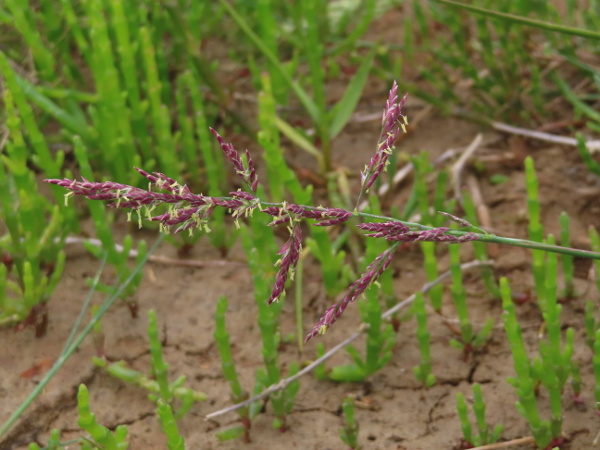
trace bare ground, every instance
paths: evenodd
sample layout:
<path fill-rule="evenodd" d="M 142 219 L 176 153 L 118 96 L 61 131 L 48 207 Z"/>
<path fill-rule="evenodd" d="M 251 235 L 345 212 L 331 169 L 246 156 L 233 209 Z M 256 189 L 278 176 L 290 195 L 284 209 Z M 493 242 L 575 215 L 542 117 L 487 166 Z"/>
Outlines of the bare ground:
<path fill-rule="evenodd" d="M 250 271 L 239 261 L 245 258 L 239 245 L 228 256 L 229 265 L 210 264 L 220 256 L 204 239 L 192 250 L 191 259 L 210 262 L 203 269 L 148 263 L 139 296 L 140 318 L 132 319 L 125 305 L 115 305 L 103 319 L 106 354 L 112 360 L 125 360 L 132 367 L 147 373 L 150 367 L 145 315 L 149 309 L 156 309 L 171 375 L 187 375 L 189 387 L 207 393 L 208 401 L 196 405 L 179 424 L 189 449 L 286 448 L 323 449 L 344 448 L 337 434 L 342 423 L 340 405 L 349 392 L 357 396 L 357 419 L 360 425 L 360 441 L 365 449 L 452 449 L 460 442 L 461 430 L 454 403 L 457 391 L 471 397 L 470 384 L 481 382 L 490 424 L 504 424 L 503 441 L 529 435 L 527 425 L 515 409 L 516 394 L 505 379 L 513 374 L 512 360 L 500 319 L 501 305 L 487 294 L 476 271 L 465 275 L 470 314 L 475 325 L 492 316 L 496 323 L 489 344 L 464 361 L 460 352 L 447 344 L 454 335 L 443 321 L 457 318 L 447 291 L 442 316 L 430 315 L 433 368 L 439 382 L 429 390 L 422 389 L 411 371 L 420 359 L 413 320 L 402 324 L 391 363 L 364 383 L 344 384 L 317 380 L 311 375 L 305 376 L 285 434 L 272 429 L 270 407 L 253 422 L 252 443 L 218 443 L 214 433 L 236 422 L 235 413 L 205 422 L 204 415 L 230 404 L 228 384 L 221 373 L 219 356 L 213 341 L 215 302 L 223 294 L 231 301 L 226 321 L 232 337 L 234 358 L 244 386 L 252 389 L 255 370 L 263 364 Z M 588 173 L 573 148 L 548 146 L 525 140 L 516 146 L 504 137 L 487 132 L 484 149 L 476 154 L 485 168 L 476 175 L 491 212 L 493 231 L 500 235 L 526 238 L 526 200 L 522 159 L 525 154 L 534 156 L 539 177 L 543 219 L 546 231 L 558 234 L 558 216 L 563 209 L 571 215 L 574 246 L 588 249 L 587 227 L 597 222 L 600 207 L 598 179 Z M 2 449 L 24 448 L 30 441 L 46 442 L 50 429 L 59 428 L 64 440 L 82 435 L 77 426 L 76 389 L 80 382 L 89 386 L 91 406 L 100 422 L 112 428 L 120 424 L 128 424 L 132 449 L 160 449 L 166 446 L 152 403 L 143 390 L 116 380 L 92 366 L 90 359 L 95 353 L 93 342 L 88 338 L 29 409 L 1 445 Z M 49 305 L 50 322 L 47 335 L 37 340 L 30 331 L 0 330 L 0 422 L 4 422 L 29 393 L 43 374 L 26 377 L 22 373 L 59 355 L 88 290 L 85 278 L 93 276 L 100 263 L 80 248 L 71 247 L 64 276 Z M 594 286 L 588 281 L 589 261 L 576 260 L 577 291 L 582 295 L 564 303 L 563 324 L 576 328 L 576 360 L 581 363 L 585 409 L 574 405 L 569 386 L 564 390 L 564 431 L 569 440 L 561 449 L 588 449 L 599 428 L 594 410 L 591 350 L 584 345 L 583 306 L 586 299 L 599 299 Z M 398 145 L 400 152 L 413 153 L 426 149 L 433 160 L 448 148 L 463 149 L 478 131 L 475 126 L 447 118 L 429 117 Z M 334 163 L 358 170 L 371 155 L 377 123 L 353 124 L 336 142 Z M 497 250 L 495 275 L 509 277 L 513 291 L 526 295 L 533 289 L 529 251 L 504 246 Z M 351 333 L 359 323 L 358 305 L 353 305 L 327 334 L 310 342 L 301 356 L 293 343 L 281 347 L 282 364 L 313 359 L 317 340 L 330 348 Z M 425 281 L 420 250 L 416 246 L 399 253 L 394 262 L 396 293 L 399 301 L 420 288 Z M 309 261 L 304 279 L 306 331 L 327 306 L 314 261 Z M 517 307 L 526 343 L 532 354 L 537 353 L 540 312 L 533 301 Z M 288 296 L 282 317 L 282 335 L 294 332 L 293 294 Z M 396 190 L 389 202 L 401 205 L 411 189 L 410 182 Z M 505 174 L 510 181 L 494 186 L 488 181 L 492 174 Z M 328 362 L 328 367 L 350 361 L 342 351 Z M 175 249 L 163 243 L 156 253 L 176 258 Z M 448 268 L 447 250 L 439 248 L 440 271 Z M 544 391 L 538 399 L 545 417 L 550 415 Z M 470 245 L 463 246 L 463 261 L 473 258 Z M 153 232 L 141 231 L 135 237 L 154 240 Z M 122 237 L 126 224 L 116 225 L 115 233 Z M 366 114 L 371 105 L 361 106 Z"/>

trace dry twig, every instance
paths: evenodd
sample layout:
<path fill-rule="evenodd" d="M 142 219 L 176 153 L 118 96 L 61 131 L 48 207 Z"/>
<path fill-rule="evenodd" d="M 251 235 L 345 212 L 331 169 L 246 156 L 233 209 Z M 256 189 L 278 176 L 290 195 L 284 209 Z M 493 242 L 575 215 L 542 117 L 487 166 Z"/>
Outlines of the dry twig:
<path fill-rule="evenodd" d="M 354 333 L 331 349 L 326 353 L 294 375 L 268 387 L 260 394 L 242 402 L 211 413 L 205 416 L 205 420 L 210 420 L 221 415 L 235 411 L 267 397 L 273 393 L 285 389 L 288 385 L 311 371 L 316 367 L 325 361 L 337 352 L 348 345 L 362 334 L 368 328 L 366 323 L 362 323 Z M 413 294 L 407 298 L 382 314 L 381 318 L 385 319 L 412 303 L 417 295 Z M 431 282 L 425 284 L 421 290 L 422 293 L 426 293 L 436 285 L 440 283 L 451 275 L 450 271 L 447 271 Z M 494 261 L 473 261 L 461 265 L 461 270 L 468 270 L 486 265 L 493 265 Z"/>

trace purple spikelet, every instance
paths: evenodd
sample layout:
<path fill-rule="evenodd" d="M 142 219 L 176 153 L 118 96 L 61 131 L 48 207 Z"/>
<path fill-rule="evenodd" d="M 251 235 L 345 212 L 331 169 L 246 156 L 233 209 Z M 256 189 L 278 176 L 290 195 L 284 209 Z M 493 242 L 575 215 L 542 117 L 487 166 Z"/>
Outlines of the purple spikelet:
<path fill-rule="evenodd" d="M 470 232 L 458 235 L 450 234 L 445 234 L 451 229 L 444 227 L 435 228 L 426 230 L 414 230 L 410 231 L 409 227 L 397 221 L 377 223 L 373 222 L 360 224 L 356 226 L 370 232 L 365 236 L 377 238 L 384 238 L 390 241 L 415 242 L 422 241 L 444 242 L 453 243 L 461 243 L 481 239 L 480 235 Z"/>
<path fill-rule="evenodd" d="M 299 224 L 295 224 L 290 230 L 290 237 L 278 253 L 282 257 L 276 264 L 281 265 L 276 275 L 275 285 L 274 286 L 268 303 L 269 305 L 280 298 L 284 293 L 285 285 L 288 277 L 291 273 L 292 278 L 300 256 L 302 237 L 301 229 Z"/>
<path fill-rule="evenodd" d="M 392 241 L 414 242 L 423 241 L 456 243 L 462 243 L 480 239 L 481 236 L 475 233 L 465 233 L 461 235 L 454 235 L 444 234 L 450 229 L 445 227 L 441 227 L 428 230 L 416 231 L 410 231 L 406 233 L 394 236 L 386 236 L 386 239 Z"/>
<path fill-rule="evenodd" d="M 238 152 L 231 143 L 226 142 L 213 128 L 209 128 L 212 133 L 216 138 L 227 159 L 231 161 L 236 172 L 253 192 L 256 192 L 258 184 L 258 179 L 254 164 L 247 149 L 246 151 L 247 167 L 244 164 Z"/>
<path fill-rule="evenodd" d="M 378 143 L 377 151 L 361 174 L 362 182 L 362 191 L 367 191 L 371 187 L 382 171 L 384 171 L 395 142 L 401 130 L 406 132 L 405 127 L 407 123 L 406 118 L 401 112 L 407 97 L 407 93 L 398 102 L 398 87 L 396 82 L 394 82 L 389 94 L 383 114 L 382 119 L 382 129 Z"/>
<path fill-rule="evenodd" d="M 323 219 L 311 225 L 315 226 L 331 226 L 339 224 L 344 222 L 350 219 L 353 214 L 349 211 L 343 209 L 337 208 L 328 208 L 321 212 L 321 218 Z"/>
<path fill-rule="evenodd" d="M 338 208 L 307 208 L 294 204 L 284 203 L 284 207 L 268 207 L 263 209 L 263 213 L 276 217 L 270 224 L 272 226 L 290 222 L 291 218 L 290 214 L 294 214 L 297 218 L 310 219 L 315 219 L 319 221 L 311 225 L 314 226 L 333 226 L 345 222 L 353 216 L 353 212 Z"/>
<path fill-rule="evenodd" d="M 374 222 L 364 223 L 356 226 L 366 231 L 370 231 L 371 233 L 366 234 L 366 236 L 378 238 L 383 237 L 387 238 L 408 232 L 409 230 L 408 226 L 396 221 L 387 222 L 379 223 Z"/>
<path fill-rule="evenodd" d="M 304 342 L 308 342 L 312 338 L 318 334 L 324 334 L 329 327 L 340 317 L 350 303 L 363 294 L 368 287 L 377 280 L 390 264 L 393 258 L 395 252 L 396 246 L 392 246 L 377 257 L 367 268 L 360 278 L 351 285 L 348 292 L 344 298 L 327 309 L 324 314 L 306 337 Z"/>

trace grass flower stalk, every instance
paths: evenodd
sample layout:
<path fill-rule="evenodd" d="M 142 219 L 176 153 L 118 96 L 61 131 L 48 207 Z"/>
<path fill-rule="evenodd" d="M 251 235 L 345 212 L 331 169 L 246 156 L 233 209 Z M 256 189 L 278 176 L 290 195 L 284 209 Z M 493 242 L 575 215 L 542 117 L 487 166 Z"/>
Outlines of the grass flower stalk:
<path fill-rule="evenodd" d="M 140 219 L 143 211 L 148 220 L 159 221 L 164 232 L 177 225 L 175 233 L 194 228 L 207 229 L 208 220 L 217 206 L 229 210 L 238 223 L 243 218 L 250 218 L 255 210 L 273 217 L 271 225 L 284 224 L 290 225 L 291 238 L 282 250 L 282 266 L 278 280 L 268 294 L 261 293 L 261 298 L 274 300 L 279 297 L 290 270 L 297 263 L 296 250 L 301 245 L 299 232 L 295 230 L 296 220 L 303 219 L 315 220 L 314 226 L 334 226 L 347 221 L 354 216 L 378 221 L 361 223 L 358 227 L 367 231 L 366 236 L 387 240 L 392 244 L 375 259 L 357 281 L 352 284 L 343 299 L 328 308 L 307 336 L 306 340 L 323 333 L 338 319 L 350 303 L 363 294 L 370 285 L 378 280 L 390 263 L 399 244 L 403 242 L 433 242 L 462 243 L 472 241 L 493 242 L 595 259 L 600 259 L 599 253 L 542 243 L 494 236 L 486 233 L 478 233 L 468 230 L 455 230 L 445 227 L 432 227 L 373 214 L 334 208 L 303 206 L 285 202 L 271 203 L 261 200 L 262 193 L 258 188 L 258 180 L 253 164 L 248 157 L 244 163 L 236 150 L 219 136 L 215 135 L 228 159 L 232 162 L 237 173 L 251 190 L 257 189 L 257 196 L 249 192 L 239 190 L 230 193 L 228 197 L 215 197 L 193 194 L 188 187 L 159 172 L 149 173 L 137 168 L 140 174 L 149 180 L 150 184 L 167 192 L 156 192 L 110 181 L 97 183 L 67 179 L 50 179 L 45 181 L 64 187 L 70 191 L 69 195 L 81 195 L 90 199 L 109 201 L 110 206 L 136 210 Z M 161 204 L 169 205 L 169 212 L 152 217 L 152 210 Z M 254 233 L 259 232 L 261 224 L 256 218 L 250 222 Z M 245 245 L 248 252 L 260 244 L 256 241 Z M 269 246 L 262 246 L 262 251 Z"/>
<path fill-rule="evenodd" d="M 406 132 L 406 127 L 408 123 L 406 116 L 402 114 L 402 109 L 406 100 L 406 94 L 398 101 L 398 85 L 394 82 L 390 91 L 388 99 L 382 115 L 382 128 L 377 146 L 377 150 L 364 170 L 361 174 L 361 188 L 357 202 L 357 206 L 360 202 L 363 194 L 366 194 L 382 172 L 386 169 L 389 158 L 393 151 L 395 142 L 401 131 Z"/>
<path fill-rule="evenodd" d="M 574 284 L 574 264 L 573 257 L 569 255 L 561 255 L 562 269 L 564 280 L 564 289 L 563 296 L 566 298 L 571 298 L 575 295 Z M 570 244 L 570 231 L 569 227 L 570 223 L 570 219 L 567 213 L 563 211 L 560 216 L 560 242 L 562 246 L 568 247 Z"/>

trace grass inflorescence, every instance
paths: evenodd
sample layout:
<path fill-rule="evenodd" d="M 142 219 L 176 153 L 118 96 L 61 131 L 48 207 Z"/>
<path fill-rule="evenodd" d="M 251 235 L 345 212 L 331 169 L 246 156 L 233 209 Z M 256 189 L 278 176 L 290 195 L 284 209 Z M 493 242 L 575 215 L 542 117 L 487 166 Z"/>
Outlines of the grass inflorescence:
<path fill-rule="evenodd" d="M 252 275 L 262 364 L 246 392 L 226 323 L 228 300 L 217 300 L 214 337 L 231 394 L 241 423 L 219 429 L 217 439 L 249 439 L 253 421 L 268 408 L 275 430 L 287 431 L 304 369 L 298 360 L 285 364 L 280 352 L 291 340 L 281 326 L 286 296 L 295 297 L 297 348 L 331 328 L 357 299 L 361 324 L 350 340 L 365 335 L 364 347 L 344 341 L 327 353 L 323 340 L 317 343 L 316 379 L 340 382 L 364 382 L 393 362 L 402 328 L 393 273 L 395 257 L 418 241 L 429 285 L 410 297 L 420 357 L 413 374 L 425 388 L 436 382 L 432 362 L 440 358 L 432 348 L 432 324 L 441 319 L 459 336 L 450 343 L 475 361 L 491 334 L 496 338 L 491 317 L 478 330 L 460 255 L 474 251 L 488 295 L 502 299 L 504 326 L 514 363 L 517 404 L 539 448 L 563 444 L 564 388 L 569 379 L 576 403 L 583 404 L 588 389 L 583 360 L 574 361 L 575 334 L 560 313 L 580 297 L 575 281 L 579 258 L 592 258 L 600 271 L 600 238 L 593 227 L 589 233 L 591 251 L 571 249 L 573 213 L 560 215 L 560 247 L 546 234 L 537 176 L 532 157 L 524 158 L 529 240 L 505 238 L 479 228 L 478 213 L 468 193 L 447 198 L 449 171 L 435 172 L 427 153 L 398 157 L 393 145 L 406 130 L 404 85 L 390 88 L 374 153 L 360 175 L 358 196 L 352 195 L 352 175 L 335 160 L 334 140 L 356 116 L 355 111 L 374 74 L 388 81 L 406 71 L 419 71 L 420 85 L 405 84 L 413 93 L 447 112 L 492 124 L 490 117 L 577 131 L 573 141 L 591 177 L 600 173 L 594 153 L 598 146 L 586 136 L 600 131 L 600 117 L 595 109 L 598 71 L 580 56 L 597 48 L 597 5 L 581 11 L 569 0 L 561 12 L 551 3 L 512 2 L 502 5 L 483 0 L 470 4 L 441 0 L 398 5 L 393 2 L 329 2 L 318 0 L 295 3 L 260 1 L 254 7 L 240 1 L 159 3 L 86 0 L 78 4 L 56 0 L 34 3 L 9 0 L 0 9 L 3 45 L 0 55 L 3 100 L 0 173 L 0 324 L 33 325 L 40 337 L 48 324 L 46 305 L 63 274 L 67 236 L 87 227 L 73 208 L 61 208 L 64 188 L 91 200 L 85 203 L 99 245 L 85 242 L 90 252 L 114 269 L 113 284 L 89 279 L 92 290 L 106 295 L 105 303 L 92 309 L 92 320 L 78 337 L 75 332 L 87 305 L 54 367 L 0 429 L 2 437 L 90 332 L 98 355 L 92 362 L 105 373 L 148 391 L 170 449 L 186 448 L 180 421 L 205 395 L 184 386 L 184 376 L 170 382 L 155 313 L 149 312 L 150 374 L 108 360 L 100 318 L 119 297 L 136 316 L 143 265 L 150 255 L 143 240 L 135 245 L 131 226 L 120 243 L 113 232 L 122 209 L 129 209 L 131 222 L 156 224 L 184 256 L 203 238 L 226 257 L 239 237 Z M 491 242 L 531 249 L 533 284 L 542 321 L 534 356 L 523 336 L 522 311 L 513 304 L 506 279 L 497 284 L 486 246 Z M 83 448 L 127 448 L 125 428 L 107 429 L 90 412 L 87 388 L 81 385 L 78 400 L 80 427 L 89 435 L 77 440 Z M 477 432 L 469 422 L 467 400 L 457 395 L 457 407 L 466 445 L 483 445 L 498 441 L 501 429 L 488 427 L 481 387 L 475 382 L 472 395 Z M 585 341 L 593 353 L 594 397 L 600 403 L 600 348 L 595 293 L 586 292 Z M 414 170 L 414 186 L 403 209 L 374 194 L 387 182 L 391 187 L 402 157 Z M 383 13 L 386 20 L 399 11 L 405 12 L 403 46 L 369 41 L 368 27 Z M 330 307 L 305 330 L 304 285 L 317 271 Z M 350 448 L 359 448 L 353 397 L 343 401 L 344 424 L 339 436 Z M 291 145 L 307 153 L 318 174 L 291 164 L 285 149 Z M 255 125 L 238 106 L 252 96 L 247 87 L 258 92 Z M 325 358 L 345 346 L 351 363 L 325 367 Z M 233 144 L 250 139 L 261 145 L 263 153 L 238 152 Z M 548 124 L 565 106 L 574 110 L 573 119 Z M 67 445 L 54 430 L 46 448 Z M 458 327 L 441 314 L 456 310 Z M 347 81 L 344 90 L 331 89 L 338 78 Z M 50 181 L 50 193 L 37 184 L 42 177 Z M 227 163 L 234 165 L 235 182 L 227 174 Z M 307 172 L 316 187 L 300 181 Z M 446 291 L 440 281 L 446 276 L 452 280 Z M 571 86 L 574 73 L 585 82 Z M 234 75 L 227 73 L 231 61 L 237 66 Z M 544 416 L 540 394 L 549 405 Z"/>

